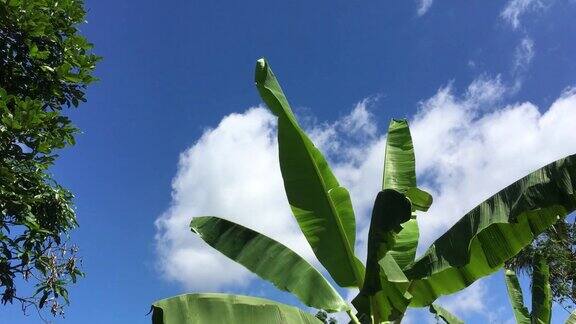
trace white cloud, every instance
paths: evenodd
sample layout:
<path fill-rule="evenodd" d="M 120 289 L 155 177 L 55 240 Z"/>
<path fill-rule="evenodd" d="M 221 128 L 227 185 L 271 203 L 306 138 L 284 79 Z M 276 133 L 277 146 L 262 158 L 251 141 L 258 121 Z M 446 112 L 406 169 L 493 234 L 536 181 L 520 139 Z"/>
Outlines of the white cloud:
<path fill-rule="evenodd" d="M 190 232 L 188 224 L 193 216 L 210 215 L 219 216 L 267 233 L 309 258 L 313 255 L 311 249 L 301 240 L 299 230 L 291 214 L 285 196 L 278 164 L 275 130 L 275 119 L 263 108 L 252 108 L 242 114 L 232 114 L 224 118 L 216 128 L 207 130 L 201 138 L 190 148 L 181 154 L 177 174 L 172 183 L 172 206 L 156 221 L 157 233 L 156 237 L 162 273 L 169 279 L 181 282 L 186 288 L 203 289 L 215 289 L 245 284 L 252 276 L 240 266 L 229 260 L 205 244 Z"/>
<path fill-rule="evenodd" d="M 431 7 L 433 3 L 433 0 L 417 0 L 419 1 L 417 10 L 417 14 L 418 16 L 422 16 L 426 14 L 427 12 Z"/>
<path fill-rule="evenodd" d="M 471 208 L 498 190 L 532 170 L 561 157 L 576 152 L 576 89 L 567 89 L 547 108 L 541 110 L 530 102 L 504 104 L 509 89 L 501 82 L 500 77 L 491 78 L 484 76 L 472 82 L 462 94 L 456 94 L 451 84 L 442 88 L 432 97 L 420 103 L 418 112 L 410 121 L 416 152 L 419 183 L 434 195 L 434 203 L 428 213 L 418 218 L 421 229 L 420 252 Z M 167 279 L 181 282 L 187 289 L 202 290 L 232 289 L 246 286 L 254 276 L 201 242 L 189 231 L 188 224 L 193 216 L 214 215 L 226 218 L 265 233 L 289 246 L 311 261 L 315 259 L 291 214 L 286 200 L 278 164 L 274 118 L 263 108 L 252 108 L 243 113 L 226 116 L 217 127 L 206 131 L 202 137 L 181 155 L 177 174 L 173 182 L 172 206 L 156 220 L 157 232 L 156 238 L 162 273 Z M 364 256 L 371 207 L 381 182 L 385 137 L 385 129 L 378 129 L 367 107 L 372 101 L 366 100 L 359 103 L 350 114 L 334 122 L 311 126 L 309 132 L 314 140 L 327 155 L 339 179 L 350 190 L 358 221 L 358 254 Z M 480 294 L 485 293 L 480 283 L 468 292 L 472 297 L 446 304 L 455 309 L 482 309 Z"/>
<path fill-rule="evenodd" d="M 486 285 L 481 281 L 477 281 L 466 289 L 456 294 L 442 298 L 437 302 L 451 312 L 461 317 L 465 315 L 469 315 L 471 313 L 485 313 L 486 309 L 486 305 L 483 303 L 486 297 L 487 289 Z"/>
<path fill-rule="evenodd" d="M 450 88 L 443 88 L 434 97 L 422 103 L 420 111 L 412 123 L 412 127 L 417 157 L 417 171 L 425 186 L 434 189 L 434 203 L 428 213 L 419 219 L 422 229 L 422 242 L 426 245 L 468 210 L 506 185 L 532 170 L 561 157 L 576 152 L 576 134 L 571 129 L 576 121 L 576 92 L 572 89 L 567 90 L 542 114 L 535 105 L 527 102 L 509 105 L 502 107 L 481 104 L 474 105 L 475 99 L 464 97 L 463 99 L 453 95 Z"/>
<path fill-rule="evenodd" d="M 511 74 L 513 78 L 513 85 L 511 89 L 514 93 L 520 90 L 527 74 L 530 66 L 535 54 L 534 43 L 530 37 L 526 36 L 527 37 L 522 38 L 520 42 L 516 47 L 514 53 L 514 59 L 512 65 Z"/>
<path fill-rule="evenodd" d="M 532 61 L 535 53 L 534 47 L 534 43 L 532 39 L 528 37 L 524 37 L 516 48 L 514 57 L 513 68 L 514 71 L 521 71 L 526 70 Z"/>
<path fill-rule="evenodd" d="M 513 29 L 517 29 L 520 25 L 520 20 L 523 15 L 531 11 L 541 10 L 545 8 L 543 0 L 510 0 L 500 14 L 501 18 L 503 19 L 513 27 Z"/>

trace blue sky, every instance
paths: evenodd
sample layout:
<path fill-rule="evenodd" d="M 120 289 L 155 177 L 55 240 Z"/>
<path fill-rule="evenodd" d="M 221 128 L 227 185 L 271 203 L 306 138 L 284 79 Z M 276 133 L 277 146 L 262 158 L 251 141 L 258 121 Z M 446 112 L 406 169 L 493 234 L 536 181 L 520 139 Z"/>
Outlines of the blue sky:
<path fill-rule="evenodd" d="M 54 323 L 150 323 L 147 314 L 151 301 L 189 291 L 223 291 L 263 296 L 298 305 L 296 300 L 251 276 L 201 244 L 187 230 L 187 222 L 195 215 L 210 214 L 226 217 L 264 231 L 313 259 L 289 214 L 277 166 L 273 119 L 265 111 L 252 82 L 255 60 L 266 55 L 300 119 L 332 162 L 338 176 L 351 190 L 357 212 L 359 236 L 366 236 L 367 216 L 380 178 L 383 139 L 389 118 L 409 118 L 413 129 L 420 182 L 435 194 L 435 204 L 429 214 L 419 217 L 423 238 L 420 252 L 465 212 L 493 192 L 531 170 L 560 157 L 576 152 L 576 83 L 575 0 L 451 1 L 447 0 L 373 1 L 334 0 L 329 2 L 293 1 L 149 1 L 127 2 L 86 0 L 88 23 L 80 28 L 95 46 L 95 52 L 105 58 L 95 72 L 101 80 L 88 90 L 88 102 L 69 114 L 82 131 L 75 147 L 63 151 L 53 171 L 56 178 L 75 193 L 80 226 L 71 236 L 80 247 L 87 277 L 70 289 L 71 301 L 64 319 L 55 319 Z M 471 323 L 503 323 L 512 319 L 500 272 L 442 303 Z M 14 305 L 0 312 L 1 323 L 38 323 L 35 313 L 25 318 Z M 426 312 L 409 312 L 406 323 L 431 319 Z M 557 309 L 552 322 L 561 324 L 567 316 Z M 362 240 L 356 250 L 363 252 Z"/>

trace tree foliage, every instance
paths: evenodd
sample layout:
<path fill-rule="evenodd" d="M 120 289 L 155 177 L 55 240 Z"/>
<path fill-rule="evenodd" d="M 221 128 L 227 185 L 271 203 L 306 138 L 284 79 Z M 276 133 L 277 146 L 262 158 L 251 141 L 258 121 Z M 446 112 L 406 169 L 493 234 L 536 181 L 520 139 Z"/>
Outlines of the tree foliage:
<path fill-rule="evenodd" d="M 53 314 L 62 313 L 62 305 L 68 302 L 67 286 L 83 273 L 78 269 L 77 248 L 68 244 L 67 233 L 77 225 L 71 192 L 57 183 L 48 171 L 57 157 L 54 151 L 73 144 L 77 129 L 63 113 L 64 108 L 77 106 L 85 100 L 85 88 L 96 79 L 91 76 L 99 57 L 91 53 L 92 45 L 79 33 L 78 26 L 86 20 L 82 0 L 0 0 L 0 275 L 1 301 L 5 304 L 20 301 L 24 310 L 31 305 L 41 309 L 47 305 Z M 35 286 L 31 293 L 22 293 L 26 288 L 20 289 L 22 280 Z"/>

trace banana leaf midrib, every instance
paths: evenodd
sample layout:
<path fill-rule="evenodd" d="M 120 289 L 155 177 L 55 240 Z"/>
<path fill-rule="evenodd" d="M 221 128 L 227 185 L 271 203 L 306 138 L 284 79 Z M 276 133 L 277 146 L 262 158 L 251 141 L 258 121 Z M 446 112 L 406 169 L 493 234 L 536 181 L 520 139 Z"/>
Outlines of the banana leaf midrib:
<path fill-rule="evenodd" d="M 358 286 L 361 287 L 363 282 L 363 276 L 358 271 L 356 264 L 355 255 L 350 244 L 351 243 L 342 224 L 332 200 L 329 195 L 329 191 L 326 189 L 326 185 L 316 162 L 313 157 L 309 147 L 306 143 L 305 135 L 303 135 L 297 122 L 292 114 L 286 114 L 283 116 L 278 116 L 278 118 L 286 118 L 293 128 L 298 133 L 298 137 L 302 143 L 303 146 L 307 152 L 306 158 L 311 162 L 314 172 L 322 187 L 322 195 L 330 208 L 332 214 L 336 216 L 335 221 L 339 234 L 345 239 L 343 243 L 344 247 L 349 263 L 357 282 Z M 257 86 L 263 88 L 272 93 L 272 95 L 279 105 L 282 106 L 281 101 L 277 99 L 277 96 L 274 91 L 264 84 L 257 81 Z M 290 106 L 286 97 L 286 103 L 290 108 Z M 312 141 L 308 139 L 309 143 L 313 145 Z M 291 110 L 284 110 L 285 111 L 291 112 Z"/>

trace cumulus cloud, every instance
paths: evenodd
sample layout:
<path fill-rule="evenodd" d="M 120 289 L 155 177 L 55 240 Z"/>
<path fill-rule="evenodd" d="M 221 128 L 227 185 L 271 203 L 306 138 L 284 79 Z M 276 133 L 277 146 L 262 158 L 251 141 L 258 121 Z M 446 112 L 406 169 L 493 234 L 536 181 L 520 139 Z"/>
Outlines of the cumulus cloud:
<path fill-rule="evenodd" d="M 214 289 L 245 286 L 253 277 L 248 271 L 207 246 L 189 230 L 189 222 L 193 216 L 210 215 L 222 217 L 264 233 L 285 244 L 313 263 L 319 265 L 291 213 L 284 190 L 279 166 L 276 136 L 276 119 L 264 107 L 254 107 L 241 114 L 232 114 L 224 118 L 217 127 L 205 131 L 201 138 L 180 156 L 177 173 L 172 184 L 172 202 L 170 208 L 156 220 L 156 239 L 161 271 L 167 279 L 180 282 L 188 289 Z M 333 123 L 316 125 L 309 131 L 313 139 L 323 149 L 330 152 L 338 152 L 342 143 L 358 143 L 375 136 L 376 129 L 365 106 L 371 100 L 367 99 L 358 104 L 350 114 Z M 339 141 L 330 141 L 337 133 L 347 135 L 338 137 Z M 354 155 L 354 149 L 348 149 L 347 154 Z"/>
<path fill-rule="evenodd" d="M 433 0 L 419 0 L 418 3 L 417 14 L 418 16 L 422 16 L 426 14 L 431 7 L 433 3 Z"/>
<path fill-rule="evenodd" d="M 410 120 L 416 153 L 419 184 L 434 194 L 434 203 L 428 212 L 418 218 L 421 230 L 419 253 L 470 209 L 489 196 L 530 171 L 568 154 L 576 153 L 576 88 L 565 89 L 548 107 L 539 107 L 529 102 L 505 103 L 509 90 L 499 77 L 482 76 L 470 84 L 466 90 L 459 93 L 450 84 L 439 89 L 435 95 L 419 103 L 417 112 Z M 167 279 L 179 282 L 188 289 L 202 290 L 233 289 L 246 286 L 255 277 L 241 267 L 204 244 L 189 231 L 188 224 L 193 216 L 214 215 L 226 218 L 264 233 L 284 243 L 318 266 L 318 264 L 289 210 L 279 170 L 275 119 L 263 107 L 255 107 L 243 113 L 226 116 L 217 127 L 206 130 L 202 137 L 181 155 L 176 176 L 172 183 L 172 204 L 156 221 L 156 240 L 161 272 Z M 376 124 L 369 108 L 375 100 L 363 100 L 349 114 L 331 123 L 308 125 L 308 131 L 321 150 L 325 152 L 342 184 L 349 188 L 357 216 L 358 254 L 365 257 L 370 209 L 381 182 L 386 128 Z M 456 299 L 446 305 L 458 311 L 482 309 L 481 300 L 485 289 L 479 284 L 466 291 L 472 297 Z"/>
<path fill-rule="evenodd" d="M 177 174 L 172 182 L 172 205 L 156 222 L 157 232 L 156 238 L 162 273 L 169 279 L 181 282 L 188 289 L 216 289 L 233 286 L 244 285 L 251 279 L 251 274 L 242 267 L 222 256 L 199 240 L 189 229 L 189 222 L 193 216 L 212 215 L 222 217 L 268 234 L 291 247 L 302 255 L 310 258 L 312 254 L 311 249 L 300 239 L 297 225 L 293 219 L 285 197 L 278 163 L 275 133 L 275 118 L 263 108 L 252 108 L 241 114 L 232 114 L 224 118 L 216 128 L 207 130 L 202 137 L 180 156 Z"/>
<path fill-rule="evenodd" d="M 529 12 L 534 11 L 541 10 L 545 8 L 543 0 L 510 0 L 500 14 L 501 18 L 508 23 L 515 29 L 519 28 L 521 23 L 520 20 L 522 16 Z"/>

